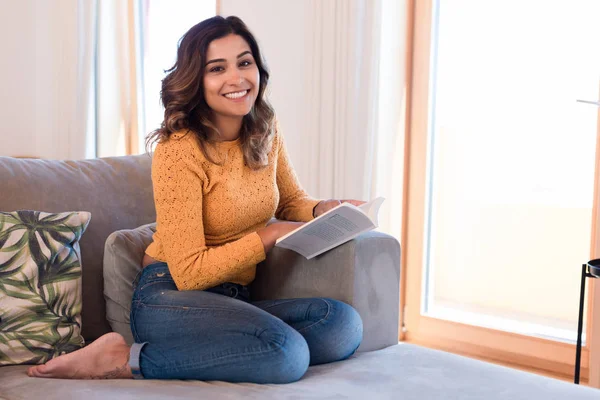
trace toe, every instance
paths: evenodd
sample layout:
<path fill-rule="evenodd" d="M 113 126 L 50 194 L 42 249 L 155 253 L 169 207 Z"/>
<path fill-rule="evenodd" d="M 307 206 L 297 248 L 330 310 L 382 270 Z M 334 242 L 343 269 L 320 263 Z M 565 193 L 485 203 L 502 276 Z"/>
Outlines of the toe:
<path fill-rule="evenodd" d="M 48 375 L 47 367 L 44 363 L 43 365 L 37 365 L 29 368 L 27 372 L 28 376 L 33 377 L 47 377 Z"/>
<path fill-rule="evenodd" d="M 39 366 L 35 366 L 30 368 L 29 368 L 27 372 L 28 376 L 33 377 L 40 377 L 41 375 L 39 371 Z"/>

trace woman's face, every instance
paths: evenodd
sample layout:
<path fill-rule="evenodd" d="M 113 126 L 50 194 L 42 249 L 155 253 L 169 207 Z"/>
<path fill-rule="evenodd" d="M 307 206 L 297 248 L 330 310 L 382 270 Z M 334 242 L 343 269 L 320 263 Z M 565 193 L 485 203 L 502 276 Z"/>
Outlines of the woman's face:
<path fill-rule="evenodd" d="M 205 100 L 209 107 L 217 114 L 228 117 L 243 117 L 250 112 L 258 94 L 260 80 L 259 71 L 247 42 L 239 35 L 231 34 L 222 38 L 214 40 L 208 46 L 203 82 Z"/>

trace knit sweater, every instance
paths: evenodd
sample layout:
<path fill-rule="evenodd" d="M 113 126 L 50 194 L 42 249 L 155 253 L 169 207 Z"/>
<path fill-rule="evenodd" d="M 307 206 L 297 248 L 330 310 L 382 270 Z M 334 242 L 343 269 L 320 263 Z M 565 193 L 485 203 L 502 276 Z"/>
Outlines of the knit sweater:
<path fill-rule="evenodd" d="M 157 216 L 156 231 L 146 253 L 155 259 L 167 263 L 178 290 L 202 290 L 227 282 L 247 285 L 255 279 L 256 265 L 266 258 L 262 242 L 256 231 L 261 228 L 274 216 L 280 220 L 307 221 L 313 219 L 312 212 L 318 201 L 308 196 L 299 183 L 288 156 L 282 136 L 276 131 L 268 157 L 268 167 L 255 171 L 245 165 L 241 145 L 241 139 L 217 143 L 216 151 L 226 160 L 223 165 L 216 165 L 207 160 L 191 132 L 176 132 L 166 141 L 157 145 L 153 156 L 152 169 L 153 190 Z"/>

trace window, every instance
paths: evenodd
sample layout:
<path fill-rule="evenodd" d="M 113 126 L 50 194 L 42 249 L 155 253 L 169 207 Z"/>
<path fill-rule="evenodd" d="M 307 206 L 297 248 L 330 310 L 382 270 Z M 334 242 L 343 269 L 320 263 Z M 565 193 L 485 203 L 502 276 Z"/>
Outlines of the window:
<path fill-rule="evenodd" d="M 474 355 L 494 357 L 499 360 L 572 375 L 574 357 L 581 265 L 589 259 L 592 220 L 597 114 L 575 99 L 597 99 L 600 80 L 600 3 L 592 0 L 565 1 L 523 0 L 436 0 L 416 1 L 410 167 L 408 247 L 407 314 L 407 338 Z"/>

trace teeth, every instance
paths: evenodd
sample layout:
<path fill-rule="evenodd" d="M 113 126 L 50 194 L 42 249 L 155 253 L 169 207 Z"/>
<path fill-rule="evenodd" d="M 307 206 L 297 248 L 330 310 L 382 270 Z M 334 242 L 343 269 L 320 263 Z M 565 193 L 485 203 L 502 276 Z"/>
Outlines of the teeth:
<path fill-rule="evenodd" d="M 242 97 L 248 92 L 246 89 L 245 91 L 230 93 L 224 96 L 230 99 L 234 99 Z"/>

